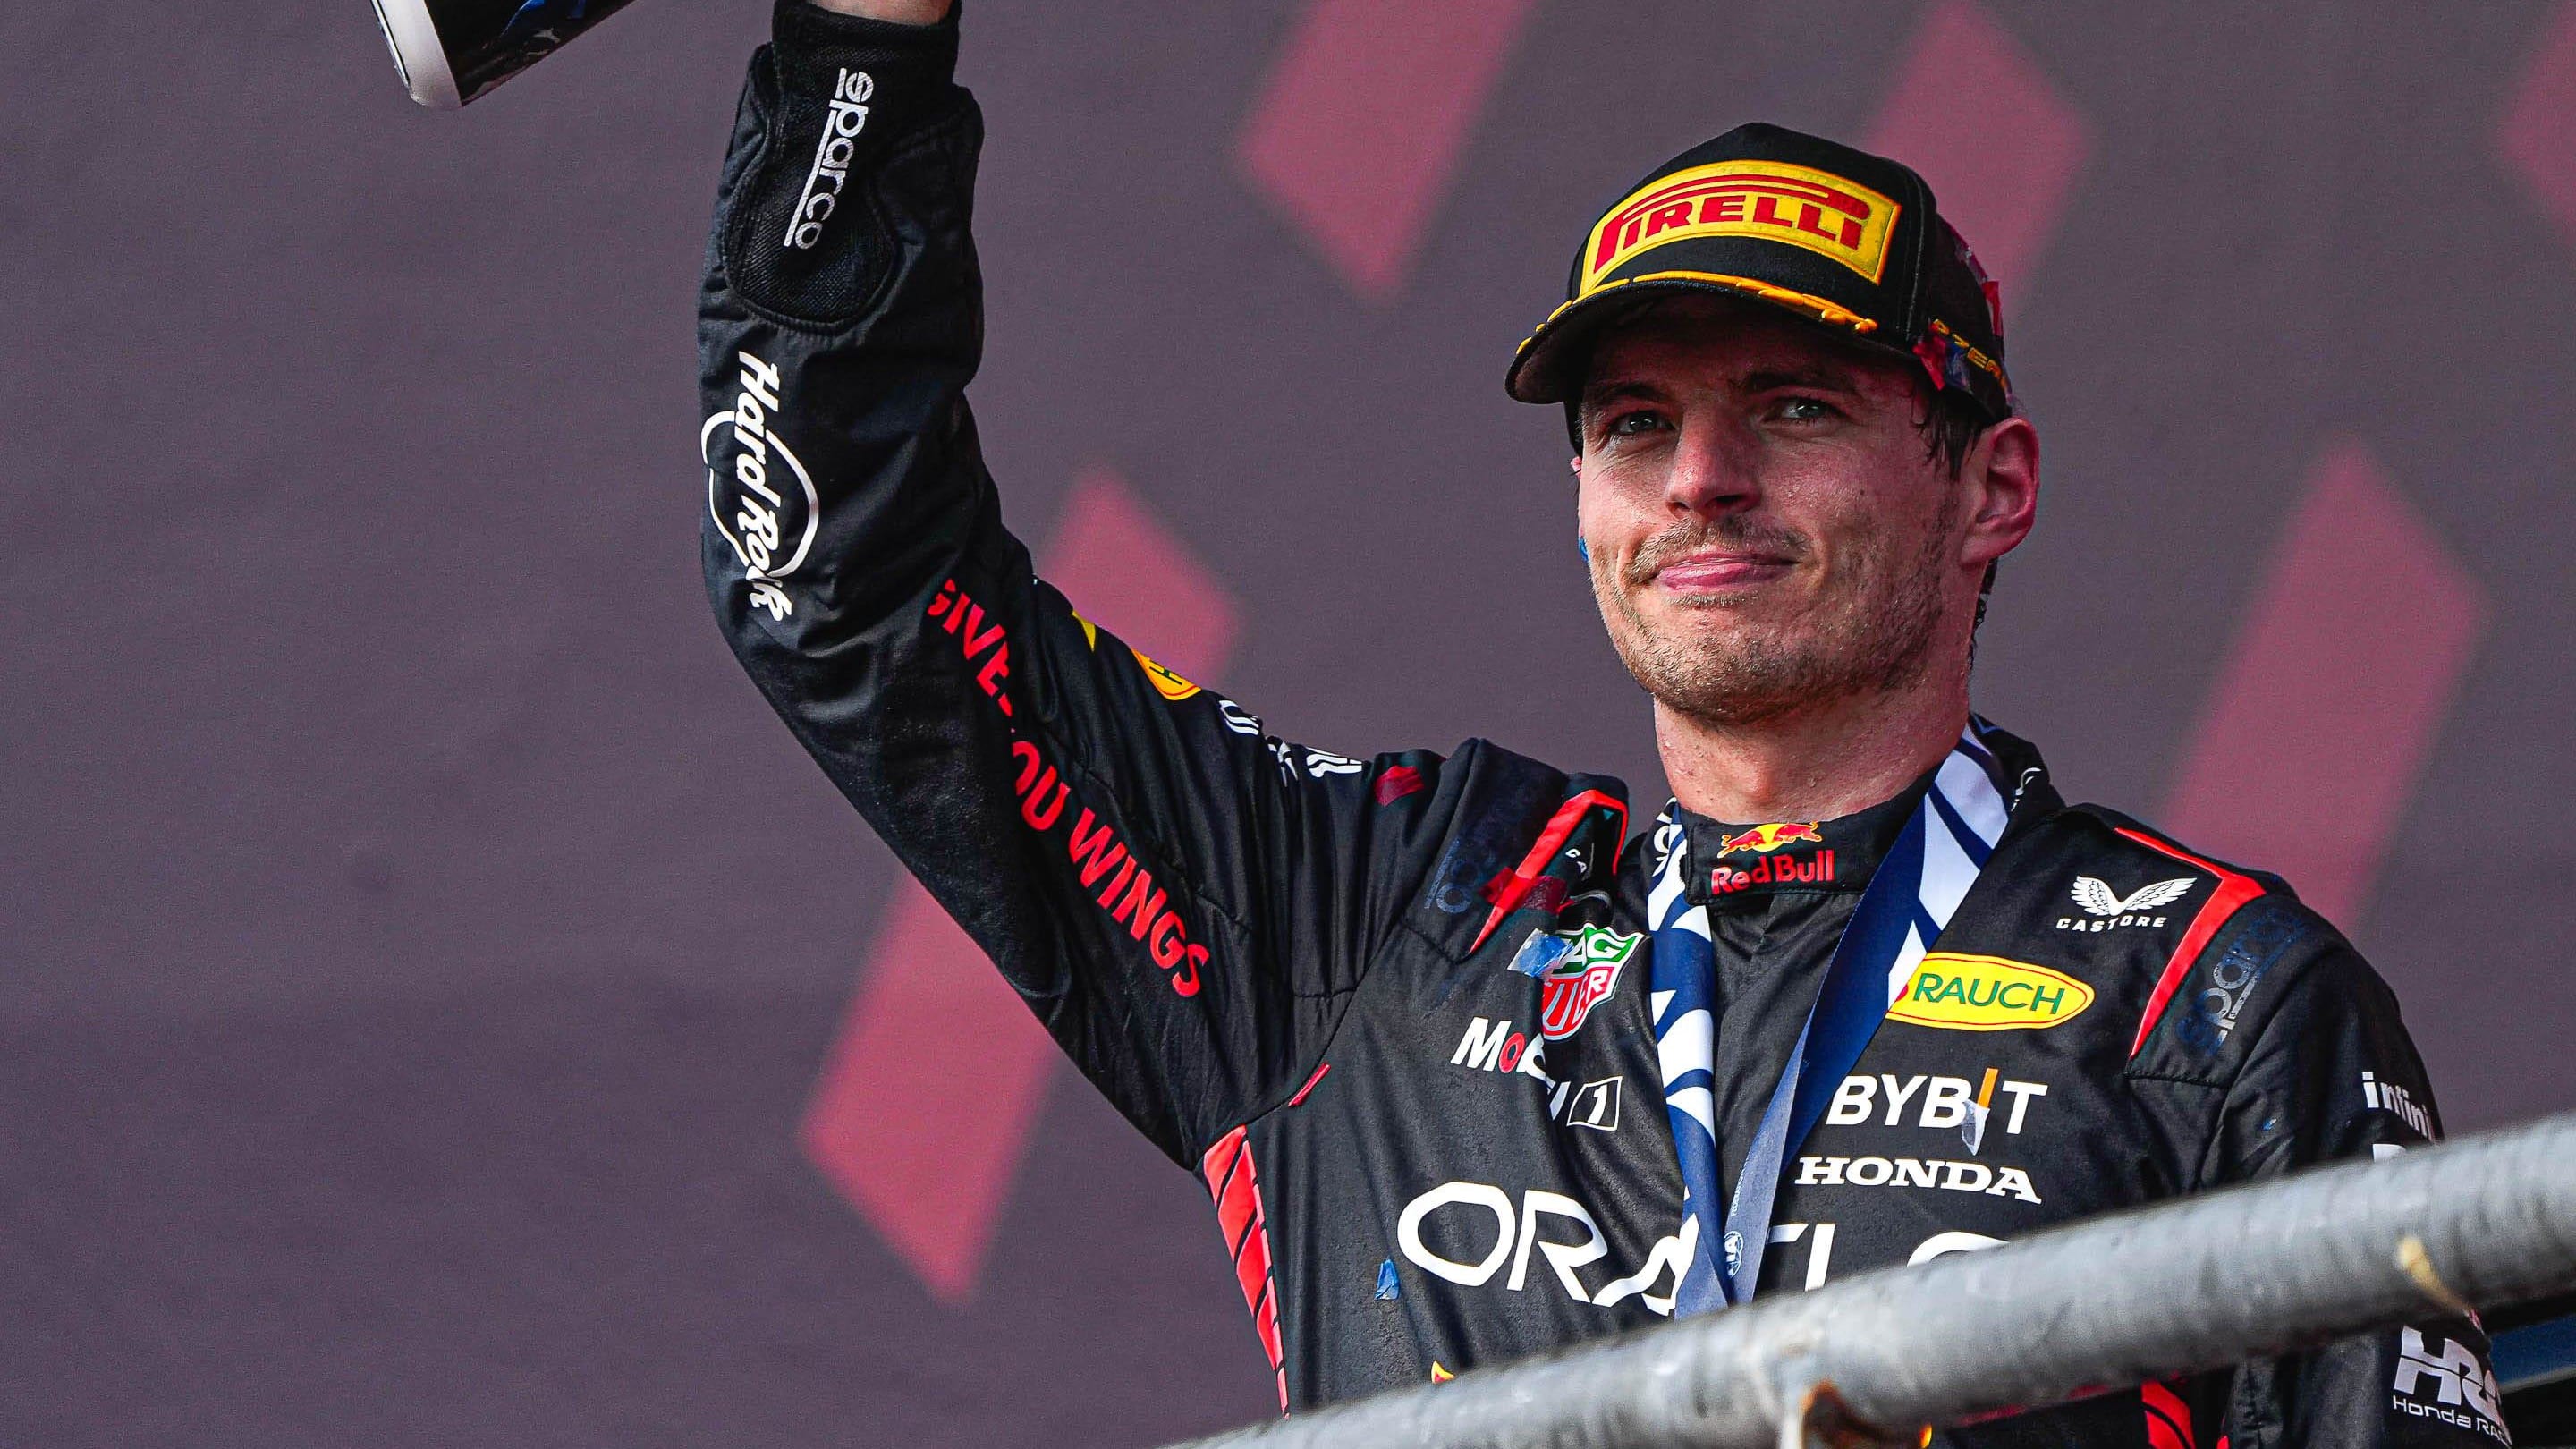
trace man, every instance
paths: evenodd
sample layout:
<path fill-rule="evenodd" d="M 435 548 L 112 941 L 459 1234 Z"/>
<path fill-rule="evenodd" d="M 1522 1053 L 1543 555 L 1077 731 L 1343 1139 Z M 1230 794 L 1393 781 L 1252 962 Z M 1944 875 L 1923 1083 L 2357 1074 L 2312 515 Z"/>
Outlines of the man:
<path fill-rule="evenodd" d="M 1202 1172 L 1285 1409 L 1426 1380 L 1578 1339 L 1999 1242 L 2057 1221 L 2435 1137 L 2432 1097 L 2385 985 L 2279 881 L 2209 860 L 2112 811 L 2062 804 L 2032 747 L 1971 717 L 1966 681 L 1985 586 L 2035 518 L 2037 435 L 2011 402 L 1993 293 L 1919 178 L 1897 164 L 1774 127 L 1745 126 L 1675 159 L 1606 213 L 1578 254 L 1570 295 L 1513 360 L 1514 396 L 1569 406 L 1583 548 L 1612 642 L 1647 691 L 1676 801 L 1634 839 L 1620 782 L 1560 772 L 1485 742 L 1355 761 L 1269 737 L 1251 713 L 1131 651 L 1040 580 L 1001 522 L 963 396 L 981 344 L 980 285 L 966 224 L 981 119 L 951 78 L 957 31 L 945 0 L 781 0 L 774 45 L 756 58 L 723 178 L 702 314 L 710 597 L 746 669 L 829 775 L 988 954 L 1095 1084 L 1171 1157 Z M 2504 1438 L 2478 1327 L 2457 1320 L 1955 1432 L 1955 1443 L 2111 1445 L 2478 1443 Z"/>

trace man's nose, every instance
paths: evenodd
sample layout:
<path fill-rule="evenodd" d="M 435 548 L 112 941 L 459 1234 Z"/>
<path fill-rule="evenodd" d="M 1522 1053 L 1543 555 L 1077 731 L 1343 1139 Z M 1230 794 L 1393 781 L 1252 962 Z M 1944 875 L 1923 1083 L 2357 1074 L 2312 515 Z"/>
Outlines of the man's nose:
<path fill-rule="evenodd" d="M 1666 506 L 1677 515 L 1713 517 L 1749 508 L 1760 499 L 1760 491 L 1755 456 L 1745 429 L 1733 420 L 1705 410 L 1685 418 L 1676 443 L 1666 487 Z"/>

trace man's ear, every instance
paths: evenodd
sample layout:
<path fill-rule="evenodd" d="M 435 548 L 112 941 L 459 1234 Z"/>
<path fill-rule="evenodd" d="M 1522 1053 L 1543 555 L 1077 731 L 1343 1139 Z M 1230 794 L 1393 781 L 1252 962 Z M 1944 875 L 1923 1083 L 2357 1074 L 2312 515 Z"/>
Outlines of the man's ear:
<path fill-rule="evenodd" d="M 1961 483 L 1970 489 L 1968 525 L 1960 560 L 1966 566 L 1987 566 L 2021 544 L 2035 524 L 2039 484 L 2039 446 L 2036 430 L 2026 418 L 2014 415 L 1988 427 L 1975 440 L 1961 470 Z"/>

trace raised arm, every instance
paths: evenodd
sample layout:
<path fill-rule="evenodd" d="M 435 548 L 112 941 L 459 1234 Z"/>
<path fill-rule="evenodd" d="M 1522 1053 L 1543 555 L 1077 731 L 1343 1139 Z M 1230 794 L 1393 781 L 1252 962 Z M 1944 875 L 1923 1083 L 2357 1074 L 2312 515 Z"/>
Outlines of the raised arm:
<path fill-rule="evenodd" d="M 835 0 L 833 7 L 783 0 L 772 44 L 756 56 L 724 171 L 701 307 L 706 577 L 717 619 L 750 676 L 835 783 L 995 962 L 1076 1061 L 1128 1116 L 1180 1161 L 1298 1087 L 1387 928 L 1411 895 L 1455 798 L 1437 757 L 1387 757 L 1370 766 L 1268 739 L 1252 715 L 1133 653 L 1033 575 L 1027 550 L 1004 529 L 963 394 L 980 356 L 980 282 L 968 224 L 981 115 L 951 78 L 958 33 L 946 0 Z"/>

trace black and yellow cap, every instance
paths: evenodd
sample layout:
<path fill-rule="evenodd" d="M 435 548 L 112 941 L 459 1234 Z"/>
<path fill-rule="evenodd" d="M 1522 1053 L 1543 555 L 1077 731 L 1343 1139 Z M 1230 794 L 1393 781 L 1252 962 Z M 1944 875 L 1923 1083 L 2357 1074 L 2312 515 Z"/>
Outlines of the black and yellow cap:
<path fill-rule="evenodd" d="M 1579 394 L 1597 333 L 1661 292 L 1715 292 L 1763 301 L 1866 343 L 1918 358 L 1937 389 L 1964 389 L 1993 421 L 2016 411 L 2004 366 L 1999 294 L 1957 232 L 1942 217 L 1922 176 L 1899 162 L 1775 125 L 1753 122 L 1694 147 L 1657 168 L 1597 220 L 1574 261 L 1564 302 L 1519 346 L 1505 384 L 1512 398 L 1531 403 L 1567 402 Z"/>

